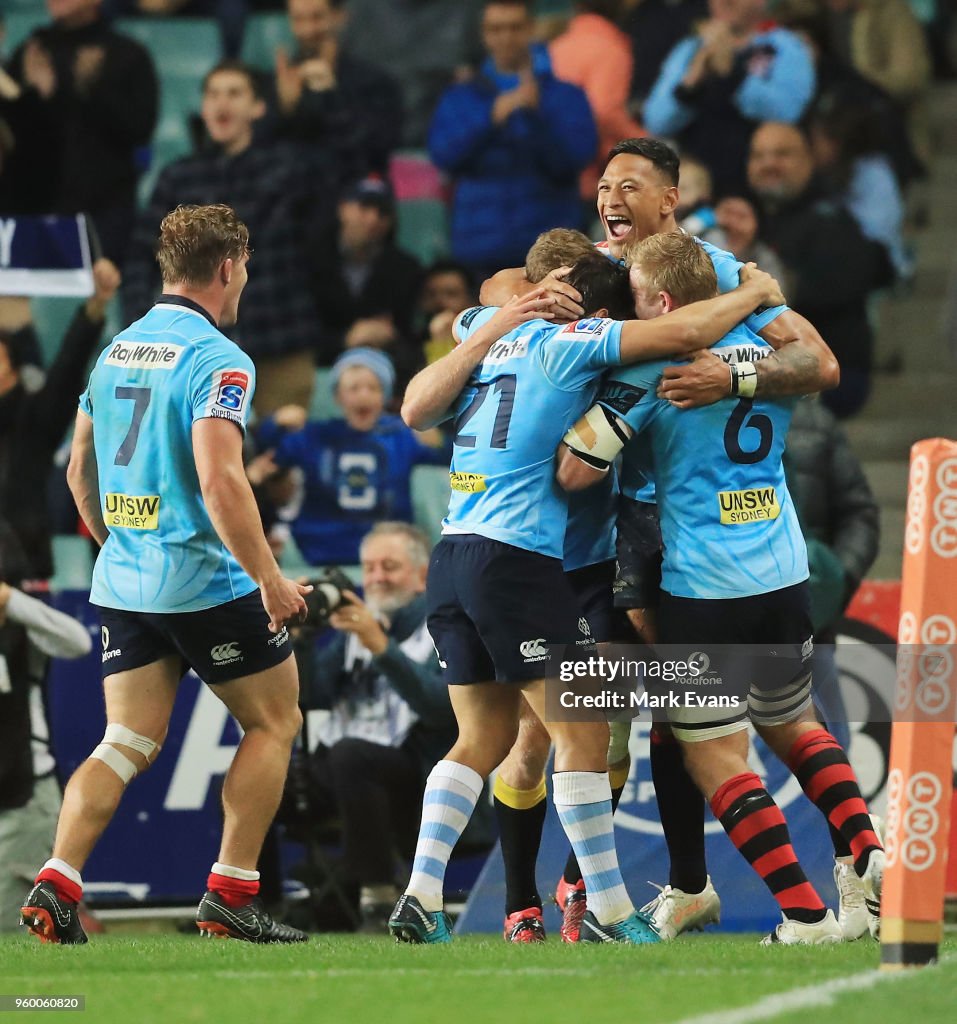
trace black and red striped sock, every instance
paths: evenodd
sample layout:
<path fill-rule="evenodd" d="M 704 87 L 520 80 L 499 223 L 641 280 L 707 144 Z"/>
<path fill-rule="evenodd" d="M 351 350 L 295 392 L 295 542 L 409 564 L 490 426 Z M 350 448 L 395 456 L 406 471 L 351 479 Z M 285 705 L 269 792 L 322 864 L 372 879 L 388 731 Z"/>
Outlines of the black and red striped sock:
<path fill-rule="evenodd" d="M 870 852 L 883 849 L 881 842 L 873 829 L 873 825 L 853 770 L 843 749 L 827 730 L 820 728 L 805 733 L 792 745 L 786 761 L 808 797 L 826 817 L 830 825 L 840 833 L 849 847 L 857 874 L 861 877 L 866 869 Z"/>
<path fill-rule="evenodd" d="M 756 774 L 748 772 L 732 777 L 715 792 L 710 801 L 712 811 L 736 847 L 762 879 L 778 903 L 786 917 L 806 923 L 815 923 L 823 919 L 826 909 L 818 894 L 807 878 L 797 859 L 783 814 Z"/>

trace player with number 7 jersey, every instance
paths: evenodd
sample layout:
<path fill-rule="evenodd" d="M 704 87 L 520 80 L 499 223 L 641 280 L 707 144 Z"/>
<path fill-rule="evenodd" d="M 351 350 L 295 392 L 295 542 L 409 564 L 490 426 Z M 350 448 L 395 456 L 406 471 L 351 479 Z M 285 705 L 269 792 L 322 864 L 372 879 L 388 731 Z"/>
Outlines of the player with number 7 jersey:
<path fill-rule="evenodd" d="M 255 383 L 255 371 L 251 359 L 221 332 L 202 307 L 181 296 L 163 295 L 146 315 L 118 334 L 99 356 L 79 408 L 95 421 L 94 440 L 104 522 L 110 532 L 96 563 L 90 601 L 96 606 L 156 613 L 197 611 L 232 601 L 258 588 L 216 533 L 202 500 L 190 436 L 194 421 L 208 417 L 228 420 L 245 430 Z"/>

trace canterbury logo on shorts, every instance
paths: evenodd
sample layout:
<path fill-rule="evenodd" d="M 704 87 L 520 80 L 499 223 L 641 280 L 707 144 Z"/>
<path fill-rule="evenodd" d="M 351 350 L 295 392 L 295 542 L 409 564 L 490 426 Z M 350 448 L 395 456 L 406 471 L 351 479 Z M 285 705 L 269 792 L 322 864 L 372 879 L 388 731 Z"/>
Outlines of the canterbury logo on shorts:
<path fill-rule="evenodd" d="M 720 514 L 720 522 L 725 525 L 736 525 L 777 519 L 781 511 L 775 487 L 766 487 L 733 491 L 718 491 Z"/>
<path fill-rule="evenodd" d="M 542 660 L 548 657 L 549 652 L 548 648 L 544 646 L 544 638 L 538 638 L 533 640 L 522 642 L 520 645 L 520 652 L 523 658 L 527 661 L 535 661 Z"/>
<path fill-rule="evenodd" d="M 214 663 L 221 665 L 231 663 L 239 660 L 243 657 L 241 651 L 237 642 L 232 642 L 212 647 L 210 651 L 210 655 Z"/>

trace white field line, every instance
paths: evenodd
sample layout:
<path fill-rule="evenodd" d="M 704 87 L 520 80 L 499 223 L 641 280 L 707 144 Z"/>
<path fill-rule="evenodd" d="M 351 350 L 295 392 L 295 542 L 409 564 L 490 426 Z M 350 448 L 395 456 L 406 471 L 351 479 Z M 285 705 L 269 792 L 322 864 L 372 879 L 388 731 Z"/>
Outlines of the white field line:
<path fill-rule="evenodd" d="M 750 1006 L 702 1014 L 684 1018 L 676 1024 L 752 1024 L 752 1022 L 767 1021 L 784 1014 L 813 1008 L 817 1009 L 832 1006 L 838 997 L 846 993 L 872 988 L 877 985 L 915 977 L 919 974 L 936 968 L 928 967 L 886 972 L 874 970 L 765 996 Z M 943 962 L 952 962 L 954 957 L 946 957 Z"/>

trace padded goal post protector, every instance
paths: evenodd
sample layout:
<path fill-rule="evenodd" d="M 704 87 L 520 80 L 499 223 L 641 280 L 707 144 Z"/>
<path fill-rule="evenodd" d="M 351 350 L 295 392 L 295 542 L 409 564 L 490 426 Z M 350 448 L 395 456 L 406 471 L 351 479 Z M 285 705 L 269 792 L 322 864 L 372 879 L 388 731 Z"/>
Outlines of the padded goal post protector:
<path fill-rule="evenodd" d="M 911 450 L 903 564 L 896 693 L 891 745 L 885 842 L 887 862 L 882 895 L 881 958 L 883 970 L 923 965 L 936 960 L 943 933 L 943 916 L 953 778 L 952 758 L 957 706 L 957 557 L 957 442 L 940 438 L 917 442 Z"/>

